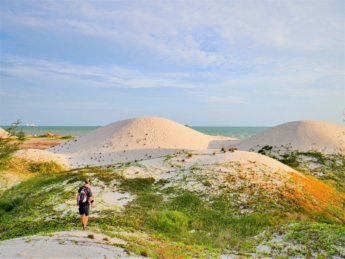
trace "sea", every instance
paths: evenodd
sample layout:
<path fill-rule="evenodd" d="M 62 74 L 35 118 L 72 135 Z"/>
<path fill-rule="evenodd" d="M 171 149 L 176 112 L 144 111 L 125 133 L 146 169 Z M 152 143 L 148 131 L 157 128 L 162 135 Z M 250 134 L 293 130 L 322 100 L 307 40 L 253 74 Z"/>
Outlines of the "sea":
<path fill-rule="evenodd" d="M 34 135 L 36 136 L 43 135 L 49 132 L 63 136 L 80 136 L 87 133 L 93 131 L 101 126 L 20 126 L 15 130 L 19 131 L 21 130 L 27 135 Z M 256 134 L 270 127 L 247 127 L 231 126 L 227 127 L 207 126 L 187 126 L 197 131 L 210 135 L 226 136 L 233 137 L 239 139 L 244 139 Z M 5 129 L 9 126 L 0 126 L 0 127 Z"/>

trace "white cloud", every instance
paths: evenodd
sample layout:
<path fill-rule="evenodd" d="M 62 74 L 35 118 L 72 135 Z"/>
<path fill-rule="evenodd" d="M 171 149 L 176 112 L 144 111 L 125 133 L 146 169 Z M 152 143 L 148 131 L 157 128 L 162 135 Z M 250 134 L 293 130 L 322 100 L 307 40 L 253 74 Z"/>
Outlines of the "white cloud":
<path fill-rule="evenodd" d="M 194 88 L 193 84 L 183 81 L 189 74 L 177 73 L 147 73 L 136 70 L 132 70 L 113 65 L 109 67 L 95 66 L 77 65 L 64 62 L 27 58 L 9 56 L 5 56 L 0 65 L 0 72 L 8 75 L 20 77 L 25 77 L 29 78 L 36 77 L 44 78 L 48 80 L 53 78 L 56 80 L 72 80 L 80 85 L 84 85 L 87 84 L 94 87 L 106 87 L 129 88 Z"/>
<path fill-rule="evenodd" d="M 192 98 L 212 103 L 244 103 L 247 98 L 258 98 L 296 96 L 311 98 L 317 96 L 326 96 L 343 93 L 343 86 L 345 82 L 344 72 L 332 65 L 316 63 L 309 66 L 298 60 L 286 61 L 283 66 L 276 64 L 268 71 L 257 69 L 256 73 L 240 75 L 217 71 L 186 73 L 149 73 L 114 65 L 110 66 L 92 66 L 71 64 L 66 62 L 9 56 L 5 56 L 0 65 L 0 73 L 22 79 L 26 82 L 30 81 L 42 87 L 47 84 L 64 85 L 75 87 L 140 89 L 149 88 L 172 88 L 179 89 L 182 94 L 187 94 Z"/>
<path fill-rule="evenodd" d="M 70 31 L 98 38 L 107 39 L 115 42 L 120 45 L 147 51 L 159 58 L 163 58 L 175 62 L 204 66 L 236 66 L 243 62 L 243 56 L 238 52 L 243 52 L 247 48 L 271 48 L 284 51 L 310 52 L 324 50 L 334 53 L 343 49 L 344 37 L 344 22 L 343 13 L 337 10 L 343 8 L 341 2 L 323 1 L 243 1 L 223 1 L 138 1 L 115 2 L 89 1 L 42 1 L 30 2 L 30 10 L 6 12 L 6 10 L 1 11 L 2 20 L 6 25 L 15 24 L 26 26 L 45 28 L 59 32 Z M 218 45 L 211 50 L 206 47 L 213 42 L 207 36 L 215 37 Z M 251 62 L 255 62 L 255 55 Z"/>

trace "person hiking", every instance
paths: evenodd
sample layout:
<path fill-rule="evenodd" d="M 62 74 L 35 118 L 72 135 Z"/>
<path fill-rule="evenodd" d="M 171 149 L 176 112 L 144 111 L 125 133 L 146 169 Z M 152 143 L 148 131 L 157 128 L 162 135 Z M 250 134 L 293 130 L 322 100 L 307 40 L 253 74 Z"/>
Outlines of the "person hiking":
<path fill-rule="evenodd" d="M 78 190 L 76 197 L 77 202 L 77 206 L 79 206 L 79 214 L 81 215 L 82 225 L 84 230 L 85 230 L 87 226 L 89 213 L 90 208 L 90 204 L 91 202 L 91 207 L 94 208 L 94 200 L 92 196 L 91 186 L 91 182 L 89 178 L 85 180 L 85 185 L 80 187 Z"/>

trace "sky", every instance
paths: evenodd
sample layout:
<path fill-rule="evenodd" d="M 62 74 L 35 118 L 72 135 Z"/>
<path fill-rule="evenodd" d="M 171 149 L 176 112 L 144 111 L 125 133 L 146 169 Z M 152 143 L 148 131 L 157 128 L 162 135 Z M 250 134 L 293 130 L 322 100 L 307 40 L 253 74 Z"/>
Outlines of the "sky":
<path fill-rule="evenodd" d="M 197 126 L 271 126 L 290 121 L 309 119 L 344 124 L 345 114 L 345 2 L 328 0 L 237 1 L 225 0 L 144 0 L 104 1 L 0 0 L 0 125 L 7 125 L 19 119 L 25 124 L 48 125 L 103 125 L 123 119 L 145 116 L 159 116 L 185 124 Z"/>

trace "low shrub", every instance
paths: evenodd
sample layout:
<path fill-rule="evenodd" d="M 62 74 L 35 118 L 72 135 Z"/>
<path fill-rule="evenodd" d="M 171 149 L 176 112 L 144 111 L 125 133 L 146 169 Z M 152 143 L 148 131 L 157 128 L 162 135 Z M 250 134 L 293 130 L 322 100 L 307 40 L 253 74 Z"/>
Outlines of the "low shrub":
<path fill-rule="evenodd" d="M 26 139 L 26 136 L 23 130 L 21 130 L 17 133 L 16 134 L 16 138 L 17 136 L 18 140 L 23 141 Z"/>

